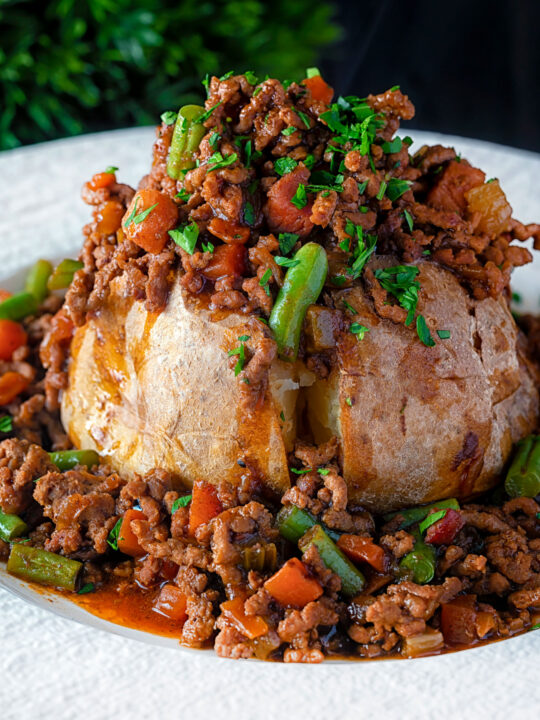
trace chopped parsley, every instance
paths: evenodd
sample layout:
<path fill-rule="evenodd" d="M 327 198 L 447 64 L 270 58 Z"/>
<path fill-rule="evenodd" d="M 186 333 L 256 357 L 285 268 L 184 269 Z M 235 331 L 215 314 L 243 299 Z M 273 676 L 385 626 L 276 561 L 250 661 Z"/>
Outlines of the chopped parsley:
<path fill-rule="evenodd" d="M 412 265 L 399 265 L 394 267 L 376 269 L 374 273 L 376 278 L 384 289 L 392 294 L 397 300 L 400 306 L 404 308 L 408 313 L 405 324 L 410 325 L 413 320 L 418 300 L 418 292 L 420 288 L 420 283 L 415 279 L 419 272 L 419 267 Z"/>
<path fill-rule="evenodd" d="M 362 195 L 365 191 L 368 184 L 368 182 L 367 180 L 361 183 L 358 183 L 358 190 L 360 195 Z"/>
<path fill-rule="evenodd" d="M 311 154 L 311 153 L 307 155 L 303 161 L 304 164 L 306 168 L 310 169 L 314 166 L 315 162 L 315 158 L 313 154 Z"/>
<path fill-rule="evenodd" d="M 444 510 L 439 510 L 428 515 L 419 525 L 419 530 L 422 534 L 431 526 L 443 518 L 444 518 L 447 513 L 447 509 L 442 509 Z"/>
<path fill-rule="evenodd" d="M 435 346 L 435 342 L 432 337 L 424 317 L 422 315 L 418 315 L 416 319 L 416 327 L 418 336 L 421 341 L 425 346 L 430 347 Z"/>
<path fill-rule="evenodd" d="M 331 282 L 337 287 L 341 287 L 347 282 L 347 278 L 343 275 L 336 275 L 331 278 Z"/>
<path fill-rule="evenodd" d="M 0 432 L 5 433 L 10 433 L 13 429 L 13 418 L 9 415 L 4 415 L 0 417 Z"/>
<path fill-rule="evenodd" d="M 134 218 L 137 213 L 137 209 L 139 198 L 140 197 L 136 197 L 135 200 L 134 206 L 130 214 L 127 219 L 124 223 L 124 227 L 126 228 L 130 225 Z"/>
<path fill-rule="evenodd" d="M 185 508 L 191 502 L 192 498 L 192 494 L 180 497 L 175 500 L 171 508 L 171 515 L 175 513 L 180 507 Z"/>
<path fill-rule="evenodd" d="M 201 82 L 201 84 L 205 87 L 208 97 L 209 92 L 210 76 L 207 72 L 204 78 Z"/>
<path fill-rule="evenodd" d="M 489 184 L 495 181 L 496 181 L 497 178 L 493 177 L 489 179 L 486 182 L 486 184 Z"/>
<path fill-rule="evenodd" d="M 191 224 L 187 224 L 180 228 L 174 230 L 170 230 L 168 234 L 169 234 L 173 241 L 191 255 L 193 254 L 197 241 L 199 233 L 199 229 L 196 222 L 192 222 Z"/>
<path fill-rule="evenodd" d="M 350 407 L 352 407 L 353 403 L 351 397 L 347 397 L 345 400 L 346 404 Z"/>
<path fill-rule="evenodd" d="M 391 154 L 398 153 L 402 148 L 403 142 L 400 137 L 395 137 L 389 142 L 384 142 L 382 145 L 382 149 L 384 153 Z"/>
<path fill-rule="evenodd" d="M 283 130 L 282 130 L 281 134 L 285 136 L 289 136 L 291 135 L 299 129 L 295 127 L 290 126 L 292 127 L 288 127 Z"/>
<path fill-rule="evenodd" d="M 403 194 L 409 190 L 411 185 L 411 181 L 406 180 L 402 180 L 395 178 L 391 178 L 388 182 L 388 186 L 386 190 L 386 194 L 389 199 L 393 202 L 403 195 Z"/>
<path fill-rule="evenodd" d="M 151 206 L 145 210 L 138 214 L 133 217 L 133 221 L 135 224 L 139 224 L 145 220 L 155 208 L 156 206 L 157 208 L 158 203 L 156 203 Z"/>
<path fill-rule="evenodd" d="M 175 195 L 184 202 L 187 203 L 191 197 L 191 194 L 187 192 L 188 191 L 183 188 Z"/>
<path fill-rule="evenodd" d="M 451 336 L 451 331 L 447 330 L 437 330 L 437 335 L 438 335 L 440 339 L 449 339 Z"/>
<path fill-rule="evenodd" d="M 376 195 L 376 199 L 381 200 L 383 199 L 385 192 L 387 188 L 387 181 L 383 180 L 380 185 L 379 189 Z"/>
<path fill-rule="evenodd" d="M 413 223 L 413 219 L 410 213 L 406 208 L 403 212 L 404 217 L 411 233 L 413 230 L 414 225 Z"/>
<path fill-rule="evenodd" d="M 244 73 L 244 75 L 248 83 L 252 85 L 257 85 L 258 81 L 258 77 L 253 73 L 254 72 L 249 70 Z"/>
<path fill-rule="evenodd" d="M 218 103 L 202 114 L 197 118 L 197 123 L 203 124 L 205 121 L 209 119 L 209 118 L 217 107 L 221 105 L 223 101 L 219 101 Z"/>
<path fill-rule="evenodd" d="M 228 355 L 229 357 L 237 355 L 238 357 L 234 370 L 235 377 L 238 376 L 243 369 L 245 364 L 245 345 L 244 343 L 250 339 L 250 335 L 242 335 L 237 338 L 240 341 L 240 345 L 232 350 L 228 351 Z"/>
<path fill-rule="evenodd" d="M 248 201 L 244 207 L 244 218 L 245 222 L 249 225 L 253 225 L 255 221 L 255 212 L 252 203 Z"/>
<path fill-rule="evenodd" d="M 349 331 L 356 336 L 359 341 L 363 340 L 366 333 L 369 332 L 369 328 L 366 327 L 357 322 L 353 322 L 349 327 Z"/>
<path fill-rule="evenodd" d="M 107 173 L 114 174 L 119 168 L 115 166 L 108 166 L 105 171 L 105 173 Z"/>
<path fill-rule="evenodd" d="M 316 67 L 311 67 L 306 69 L 306 76 L 308 79 L 316 76 L 320 76 L 320 72 L 318 68 Z"/>
<path fill-rule="evenodd" d="M 297 110 L 297 113 L 308 130 L 310 127 L 310 119 L 307 114 L 301 111 Z"/>
<path fill-rule="evenodd" d="M 317 472 L 322 476 L 326 476 L 330 473 L 330 469 L 326 468 L 318 468 Z"/>
<path fill-rule="evenodd" d="M 303 209 L 307 203 L 307 197 L 306 186 L 302 183 L 300 183 L 297 189 L 290 202 L 299 209 Z"/>
<path fill-rule="evenodd" d="M 118 550 L 118 539 L 120 530 L 122 523 L 122 518 L 119 518 L 115 525 L 111 530 L 108 536 L 107 542 L 113 550 Z"/>
<path fill-rule="evenodd" d="M 531 626 L 530 631 L 532 631 L 540 629 L 540 623 L 536 623 L 535 625 Z"/>
<path fill-rule="evenodd" d="M 294 267 L 301 263 L 299 260 L 294 260 L 293 258 L 289 258 L 281 256 L 274 256 L 274 259 L 277 264 L 284 267 Z"/>
<path fill-rule="evenodd" d="M 283 411 L 281 411 L 280 414 L 280 420 L 283 422 L 285 422 L 285 416 Z"/>
<path fill-rule="evenodd" d="M 348 142 L 350 150 L 356 150 L 362 155 L 367 155 L 375 138 L 377 130 L 385 124 L 381 116 L 374 111 L 365 100 L 354 96 L 339 97 L 337 101 L 331 105 L 329 110 L 320 116 L 334 134 L 332 144 L 340 152 L 347 152 L 341 147 Z"/>
<path fill-rule="evenodd" d="M 206 242 L 204 240 L 201 244 L 203 251 L 213 253 L 215 248 L 214 244 L 210 241 Z"/>
<path fill-rule="evenodd" d="M 177 118 L 177 113 L 173 111 L 167 111 L 161 114 L 161 120 L 167 125 L 171 125 L 175 123 Z"/>
<path fill-rule="evenodd" d="M 306 187 L 308 192 L 335 191 L 341 193 L 343 189 L 344 174 L 339 173 L 335 176 L 328 172 L 323 170 L 313 172 L 310 178 L 313 182 Z"/>
<path fill-rule="evenodd" d="M 295 474 L 299 475 L 306 474 L 310 472 L 312 472 L 312 468 L 296 469 L 298 468 L 290 468 L 290 471 Z"/>
<path fill-rule="evenodd" d="M 431 251 L 428 249 L 426 249 L 422 251 L 422 255 L 424 256 L 428 256 L 431 255 Z"/>
<path fill-rule="evenodd" d="M 354 280 L 359 277 L 366 263 L 371 255 L 375 250 L 377 239 L 376 235 L 367 235 L 364 237 L 362 225 L 355 225 L 352 221 L 347 220 L 345 231 L 353 241 L 356 237 L 356 244 L 353 248 L 352 253 L 352 258 L 351 273 Z"/>
<path fill-rule="evenodd" d="M 292 158 L 288 157 L 282 157 L 277 159 L 274 163 L 274 169 L 278 175 L 282 176 L 291 172 L 296 168 L 298 164 L 297 161 Z"/>
<path fill-rule="evenodd" d="M 264 273 L 260 280 L 259 279 L 259 284 L 264 290 L 267 295 L 270 296 L 269 281 L 272 276 L 272 272 L 270 268 L 268 268 Z"/>
<path fill-rule="evenodd" d="M 213 131 L 210 136 L 209 141 L 208 140 L 210 147 L 211 147 L 215 150 L 217 143 L 221 138 L 221 136 L 218 132 L 214 131 Z"/>
<path fill-rule="evenodd" d="M 280 233 L 278 236 L 279 246 L 280 250 L 283 255 L 288 255 L 291 251 L 300 237 L 296 234 L 292 233 Z"/>
<path fill-rule="evenodd" d="M 342 302 L 346 309 L 354 315 L 358 314 L 357 313 L 357 310 L 344 299 L 342 299 Z"/>
<path fill-rule="evenodd" d="M 207 172 L 211 172 L 217 169 L 221 168 L 226 167 L 234 163 L 238 158 L 237 153 L 232 153 L 225 157 L 220 153 L 222 152 L 217 151 L 207 160 L 207 164 L 213 166 L 210 168 L 208 168 Z"/>
<path fill-rule="evenodd" d="M 234 75 L 234 71 L 232 70 L 226 73 L 219 78 L 220 81 L 223 81 L 233 76 Z"/>
<path fill-rule="evenodd" d="M 94 583 L 90 582 L 82 586 L 76 593 L 80 595 L 90 593 L 94 591 L 95 587 Z"/>

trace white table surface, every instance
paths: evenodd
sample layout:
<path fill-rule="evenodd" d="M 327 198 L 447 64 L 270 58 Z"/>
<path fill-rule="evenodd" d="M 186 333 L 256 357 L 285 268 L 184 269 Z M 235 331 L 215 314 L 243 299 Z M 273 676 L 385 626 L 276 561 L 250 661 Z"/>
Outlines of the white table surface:
<path fill-rule="evenodd" d="M 527 720 L 539 717 L 540 693 L 539 651 L 540 631 L 471 651 L 411 661 L 328 663 L 317 666 L 298 666 L 222 660 L 209 653 L 198 653 L 153 646 L 73 623 L 0 590 L 0 720 L 77 720 L 171 719 L 194 720 L 274 720 L 388 718 L 443 720 L 450 718 Z M 78 197 L 82 182 L 109 165 L 118 165 L 120 180 L 135 184 L 148 169 L 153 130 L 137 128 L 86 136 L 0 153 L 0 279 L 8 278 L 38 257 L 57 257 L 73 252 L 81 243 L 80 227 L 88 220 L 89 212 Z M 466 139 L 408 131 L 418 142 L 453 144 L 464 156 L 501 181 L 519 219 L 527 222 L 540 219 L 540 155 Z M 525 289 L 529 307 L 537 309 L 540 296 L 540 260 L 535 267 L 517 271 L 514 277 L 514 289 Z"/>

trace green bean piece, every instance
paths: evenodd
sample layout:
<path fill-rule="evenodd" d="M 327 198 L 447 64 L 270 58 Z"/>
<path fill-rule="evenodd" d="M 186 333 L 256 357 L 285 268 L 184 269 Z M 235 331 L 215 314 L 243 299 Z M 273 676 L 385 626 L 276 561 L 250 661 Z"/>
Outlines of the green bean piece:
<path fill-rule="evenodd" d="M 98 453 L 93 450 L 70 450 L 68 451 L 62 451 L 50 452 L 49 456 L 52 462 L 57 466 L 60 471 L 66 471 L 71 469 L 78 465 L 84 465 L 90 468 L 95 465 L 99 465 L 100 459 Z"/>
<path fill-rule="evenodd" d="M 505 482 L 505 489 L 509 496 L 514 497 L 536 497 L 540 492 L 540 436 L 535 435 L 531 435 L 517 443 L 517 450 L 507 474 Z"/>
<path fill-rule="evenodd" d="M 294 505 L 290 505 L 282 508 L 279 512 L 276 519 L 278 529 L 282 537 L 296 544 L 304 534 L 318 523 L 317 519 L 309 512 Z M 324 529 L 333 540 L 337 540 L 340 536 L 340 534 L 326 527 Z"/>
<path fill-rule="evenodd" d="M 341 591 L 346 596 L 351 597 L 359 593 L 365 585 L 365 579 L 363 575 L 344 554 L 324 531 L 320 525 L 314 525 L 300 540 L 298 544 L 300 549 L 305 552 L 313 545 L 316 547 L 322 560 L 326 566 L 341 578 L 342 586 Z"/>
<path fill-rule="evenodd" d="M 18 543 L 12 545 L 7 564 L 8 572 L 25 580 L 36 582 L 45 585 L 64 588 L 70 590 L 75 591 L 82 563 L 44 550 L 22 544 Z"/>
<path fill-rule="evenodd" d="M 26 291 L 27 292 L 34 296 L 38 303 L 42 303 L 48 295 L 48 280 L 53 271 L 53 267 L 49 261 L 41 259 L 36 262 L 27 275 L 25 287 Z"/>
<path fill-rule="evenodd" d="M 23 535 L 28 531 L 28 526 L 20 517 L 14 514 L 6 514 L 0 508 L 0 538 L 5 542 L 10 542 L 14 539 Z"/>
<path fill-rule="evenodd" d="M 415 542 L 413 550 L 404 556 L 400 563 L 400 567 L 404 569 L 412 572 L 414 582 L 421 584 L 429 583 L 433 578 L 435 574 L 436 562 L 436 553 L 434 548 L 424 542 L 419 532 L 414 532 Z"/>
<path fill-rule="evenodd" d="M 59 264 L 49 278 L 47 286 L 49 290 L 58 290 L 68 288 L 73 279 L 75 272 L 83 268 L 85 263 L 71 259 L 64 259 Z"/>
<path fill-rule="evenodd" d="M 295 361 L 297 357 L 302 327 L 308 307 L 316 302 L 324 285 L 328 271 L 328 262 L 326 252 L 322 246 L 310 241 L 300 248 L 294 256 L 293 260 L 298 263 L 288 269 L 282 286 L 275 301 L 269 320 L 269 325 L 273 331 L 277 343 L 279 356 L 284 360 Z"/>
<path fill-rule="evenodd" d="M 167 161 L 167 174 L 173 179 L 179 179 L 181 171 L 195 167 L 195 160 L 194 156 L 202 139 L 206 133 L 206 129 L 203 124 L 198 121 L 205 111 L 203 107 L 196 105 L 186 105 L 179 110 L 175 124 Z"/>
<path fill-rule="evenodd" d="M 16 321 L 21 320 L 30 315 L 33 315 L 37 311 L 38 303 L 33 294 L 26 292 L 21 292 L 10 297 L 0 303 L 0 319 L 8 319 Z"/>
<path fill-rule="evenodd" d="M 423 506 L 396 511 L 385 515 L 383 520 L 388 521 L 398 516 L 404 518 L 397 529 L 404 529 L 412 525 L 425 519 L 432 510 L 454 509 L 459 511 L 460 507 L 458 501 L 454 498 L 442 500 Z"/>

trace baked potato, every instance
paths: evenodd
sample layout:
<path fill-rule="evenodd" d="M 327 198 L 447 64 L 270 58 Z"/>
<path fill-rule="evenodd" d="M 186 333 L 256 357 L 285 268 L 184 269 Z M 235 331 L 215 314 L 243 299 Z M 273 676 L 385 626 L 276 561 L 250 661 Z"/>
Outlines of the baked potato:
<path fill-rule="evenodd" d="M 197 479 L 238 483 L 248 467 L 272 491 L 282 494 L 289 485 L 287 454 L 293 447 L 297 432 L 297 414 L 306 417 L 315 443 L 336 436 L 340 441 L 340 460 L 351 500 L 372 509 L 384 511 L 452 496 L 466 498 L 492 486 L 508 457 L 513 443 L 534 429 L 538 408 L 538 396 L 532 374 L 518 350 L 518 332 L 504 299 L 473 301 L 452 273 L 431 262 L 419 263 L 421 289 L 418 307 L 437 342 L 433 348 L 422 345 L 414 329 L 380 318 L 363 286 L 331 292 L 335 307 L 343 309 L 343 299 L 358 312 L 355 319 L 370 330 L 360 342 L 346 327 L 335 333 L 332 368 L 327 379 L 319 379 L 300 362 L 290 363 L 275 359 L 270 369 L 267 392 L 250 414 L 242 409 L 242 388 L 227 355 L 246 334 L 254 346 L 268 329 L 254 316 L 222 311 L 215 313 L 175 282 L 165 311 L 158 315 L 146 312 L 143 303 L 124 298 L 121 278 L 114 279 L 109 297 L 99 314 L 77 330 L 72 345 L 68 387 L 62 398 L 62 420 L 76 446 L 95 449 L 123 474 L 143 473 L 157 466 L 169 470 L 180 484 L 190 485 Z M 398 264 L 395 258 L 378 258 L 370 263 L 371 268 Z M 435 330 L 450 330 L 449 339 L 439 339 Z"/>

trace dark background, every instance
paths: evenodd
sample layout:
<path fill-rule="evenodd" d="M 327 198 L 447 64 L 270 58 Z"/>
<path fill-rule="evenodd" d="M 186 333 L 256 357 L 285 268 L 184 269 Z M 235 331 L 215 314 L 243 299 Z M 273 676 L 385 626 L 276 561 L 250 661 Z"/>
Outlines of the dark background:
<path fill-rule="evenodd" d="M 381 91 L 396 84 L 411 97 L 416 107 L 416 118 L 410 123 L 414 127 L 478 138 L 540 151 L 540 0 L 452 0 L 448 3 L 437 0 L 340 0 L 337 19 L 346 31 L 343 39 L 320 64 L 330 82 L 341 93 L 364 94 Z"/>

